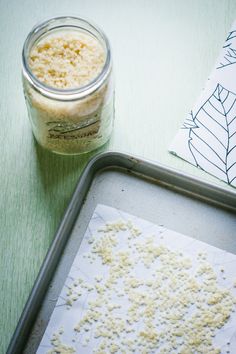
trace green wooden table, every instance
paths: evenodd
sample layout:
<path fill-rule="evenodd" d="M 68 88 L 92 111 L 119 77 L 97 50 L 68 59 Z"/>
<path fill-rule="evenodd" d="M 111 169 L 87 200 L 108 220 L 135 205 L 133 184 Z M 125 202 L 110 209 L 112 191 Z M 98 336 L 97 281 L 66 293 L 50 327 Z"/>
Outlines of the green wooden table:
<path fill-rule="evenodd" d="M 0 353 L 5 353 L 8 344 L 43 260 L 79 177 L 88 160 L 93 154 L 75 157 L 61 157 L 42 150 L 34 141 L 27 115 L 21 84 L 21 50 L 25 37 L 33 25 L 44 18 L 68 14 L 78 15 L 90 18 L 102 27 L 109 37 L 113 48 L 116 83 L 116 116 L 114 133 L 110 142 L 102 150 L 119 150 L 157 161 L 204 178 L 215 183 L 224 184 L 183 161 L 169 154 L 167 149 L 177 130 L 199 94 L 214 64 L 232 22 L 236 17 L 236 0 L 107 0 L 19 1 L 0 1 L 0 81 L 0 118 L 1 122 L 0 187 L 0 223 L 1 227 L 0 248 Z"/>

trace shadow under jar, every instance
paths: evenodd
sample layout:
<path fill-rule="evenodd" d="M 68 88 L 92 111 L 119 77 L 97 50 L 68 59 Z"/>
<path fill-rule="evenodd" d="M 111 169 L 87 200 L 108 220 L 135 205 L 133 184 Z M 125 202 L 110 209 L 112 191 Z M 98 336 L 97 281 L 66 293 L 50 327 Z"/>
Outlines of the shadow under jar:
<path fill-rule="evenodd" d="M 109 42 L 105 34 L 94 25 L 83 19 L 75 17 L 57 17 L 39 24 L 32 29 L 25 41 L 22 56 L 23 62 L 22 79 L 27 108 L 35 138 L 42 147 L 59 154 L 79 154 L 91 151 L 101 146 L 107 142 L 112 132 L 114 115 L 114 92 L 112 72 L 111 52 Z"/>

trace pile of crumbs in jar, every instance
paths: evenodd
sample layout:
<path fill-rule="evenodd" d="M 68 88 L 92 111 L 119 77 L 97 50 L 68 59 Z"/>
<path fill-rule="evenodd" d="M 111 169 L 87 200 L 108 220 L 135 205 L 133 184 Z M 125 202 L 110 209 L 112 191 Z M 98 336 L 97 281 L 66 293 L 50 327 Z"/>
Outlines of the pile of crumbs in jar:
<path fill-rule="evenodd" d="M 138 353 L 142 354 L 155 353 L 178 353 L 182 354 L 199 353 L 215 354 L 223 352 L 214 344 L 214 338 L 219 331 L 227 322 L 235 311 L 236 300 L 231 290 L 236 287 L 235 281 L 227 288 L 219 286 L 216 272 L 208 260 L 207 254 L 199 251 L 194 261 L 183 253 L 172 249 L 162 242 L 165 236 L 165 229 L 154 235 L 143 238 L 142 231 L 131 221 L 118 220 L 110 223 L 106 223 L 87 239 L 90 251 L 81 255 L 87 265 L 94 266 L 98 264 L 106 269 L 105 273 L 97 274 L 89 282 L 87 277 L 78 277 L 70 276 L 66 284 L 66 292 L 62 297 L 67 314 L 73 310 L 79 302 L 86 303 L 80 317 L 72 329 L 72 344 L 63 343 L 64 328 L 58 329 L 51 338 L 51 348 L 47 353 L 83 353 L 83 349 L 78 350 L 76 346 L 77 341 L 84 349 L 84 353 L 94 353 L 98 354 L 113 353 Z M 126 239 L 127 248 L 120 247 L 121 238 Z M 223 353 L 232 353 L 229 341 Z M 220 272 L 225 277 L 224 270 L 222 266 Z M 136 270 L 139 265 L 140 271 Z"/>
<path fill-rule="evenodd" d="M 98 38 L 81 30 L 69 30 L 64 29 L 47 35 L 36 42 L 31 49 L 27 60 L 30 71 L 43 87 L 42 92 L 24 78 L 23 83 L 24 91 L 34 134 L 36 139 L 42 147 L 60 154 L 78 154 L 91 151 L 105 144 L 110 137 L 113 127 L 113 104 L 113 86 L 110 62 L 107 58 L 107 49 Z M 57 97 L 49 97 L 53 90 L 57 90 Z M 81 97 L 73 96 L 81 89 Z M 97 87 L 95 84 L 97 79 Z"/>
<path fill-rule="evenodd" d="M 87 84 L 101 72 L 105 62 L 105 52 L 100 42 L 93 37 L 81 32 L 72 31 L 68 32 L 63 32 L 59 34 L 55 34 L 48 36 L 33 47 L 30 53 L 29 60 L 29 65 L 33 73 L 40 81 L 49 86 L 61 89 L 65 89 L 78 88 Z"/>

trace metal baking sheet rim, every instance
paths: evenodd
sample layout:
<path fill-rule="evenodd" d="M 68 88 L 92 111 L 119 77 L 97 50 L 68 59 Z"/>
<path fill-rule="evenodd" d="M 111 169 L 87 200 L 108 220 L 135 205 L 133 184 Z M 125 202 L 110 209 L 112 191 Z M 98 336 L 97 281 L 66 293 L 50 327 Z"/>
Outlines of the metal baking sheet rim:
<path fill-rule="evenodd" d="M 67 240 L 76 218 L 85 200 L 88 191 L 96 173 L 104 169 L 119 168 L 136 174 L 146 178 L 164 187 L 170 188 L 181 193 L 188 194 L 193 197 L 204 200 L 230 210 L 236 212 L 236 192 L 224 188 L 194 177 L 171 168 L 132 156 L 117 152 L 107 152 L 96 156 L 90 160 L 80 178 L 71 200 L 66 210 L 57 232 L 43 263 L 18 323 L 16 329 L 8 347 L 7 354 L 12 354 L 21 353 L 25 346 L 25 342 L 34 322 L 49 284 L 60 258 L 60 256 L 66 244 Z"/>

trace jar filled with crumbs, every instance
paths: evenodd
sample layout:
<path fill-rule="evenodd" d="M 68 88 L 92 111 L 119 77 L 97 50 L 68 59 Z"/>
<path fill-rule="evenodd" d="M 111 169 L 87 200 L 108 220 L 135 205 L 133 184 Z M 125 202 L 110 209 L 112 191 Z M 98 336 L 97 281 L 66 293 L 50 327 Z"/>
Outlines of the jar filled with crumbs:
<path fill-rule="evenodd" d="M 105 34 L 96 26 L 86 20 L 75 17 L 57 17 L 41 23 L 34 27 L 26 39 L 23 49 L 23 68 L 22 73 L 24 93 L 29 116 L 35 138 L 41 146 L 51 151 L 62 154 L 79 154 L 91 151 L 101 146 L 107 142 L 112 132 L 114 115 L 114 90 L 112 76 L 112 62 L 109 42 Z"/>

